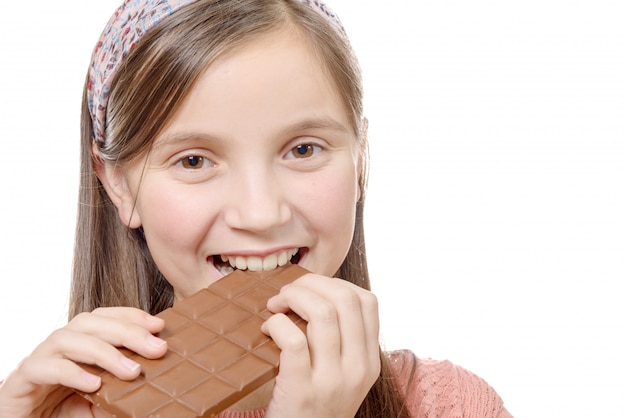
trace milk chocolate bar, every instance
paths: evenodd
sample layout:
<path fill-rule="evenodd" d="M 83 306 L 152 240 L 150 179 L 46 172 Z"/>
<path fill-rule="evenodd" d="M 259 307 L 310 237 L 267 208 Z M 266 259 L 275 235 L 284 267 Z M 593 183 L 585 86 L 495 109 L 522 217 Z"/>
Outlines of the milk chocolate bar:
<path fill-rule="evenodd" d="M 140 377 L 130 381 L 124 381 L 96 366 L 84 366 L 88 371 L 101 377 L 102 385 L 96 393 L 78 392 L 91 402 L 117 417 L 157 417 L 170 418 L 213 417 L 277 375 L 280 351 L 272 339 L 261 332 L 260 326 L 271 314 L 266 308 L 266 301 L 278 292 L 281 287 L 307 272 L 296 264 L 274 270 L 254 272 L 237 270 L 157 315 L 165 320 L 165 327 L 159 336 L 168 342 L 168 351 L 162 358 L 150 360 L 123 348 L 119 350 L 142 366 Z M 306 322 L 293 313 L 288 313 L 292 320 L 304 331 Z"/>

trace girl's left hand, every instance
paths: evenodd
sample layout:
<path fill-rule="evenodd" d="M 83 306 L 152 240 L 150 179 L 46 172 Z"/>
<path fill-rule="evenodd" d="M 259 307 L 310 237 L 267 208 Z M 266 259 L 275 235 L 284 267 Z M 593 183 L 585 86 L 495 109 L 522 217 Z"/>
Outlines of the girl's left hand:
<path fill-rule="evenodd" d="M 290 284 L 282 288 L 279 294 L 269 300 L 267 306 L 275 314 L 264 323 L 262 330 L 271 336 L 281 350 L 279 374 L 276 378 L 272 397 L 266 413 L 266 418 L 291 417 L 334 417 L 353 417 L 380 373 L 378 304 L 375 296 L 370 292 L 344 280 L 312 274 L 306 274 Z M 292 310 L 308 322 L 306 336 L 284 313 Z"/>

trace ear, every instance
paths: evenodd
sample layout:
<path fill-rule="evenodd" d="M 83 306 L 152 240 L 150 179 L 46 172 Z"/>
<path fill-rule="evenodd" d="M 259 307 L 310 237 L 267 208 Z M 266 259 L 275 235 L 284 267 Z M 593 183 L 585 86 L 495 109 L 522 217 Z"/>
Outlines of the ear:
<path fill-rule="evenodd" d="M 97 144 L 92 144 L 92 160 L 93 168 L 111 201 L 116 206 L 121 221 L 128 227 L 134 229 L 141 226 L 141 222 L 140 217 L 135 208 L 136 199 L 128 186 L 128 183 L 122 169 L 117 165 L 104 161 L 99 155 Z"/>

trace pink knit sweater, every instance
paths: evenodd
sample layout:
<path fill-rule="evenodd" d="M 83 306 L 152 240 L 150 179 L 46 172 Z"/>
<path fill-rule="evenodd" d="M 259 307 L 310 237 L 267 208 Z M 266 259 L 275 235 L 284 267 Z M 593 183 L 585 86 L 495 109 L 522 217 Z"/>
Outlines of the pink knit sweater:
<path fill-rule="evenodd" d="M 391 363 L 397 377 L 400 389 L 408 392 L 407 403 L 413 417 L 426 418 L 512 418 L 512 416 L 504 407 L 501 399 L 492 387 L 487 384 L 484 380 L 468 371 L 447 361 L 438 361 L 430 359 L 418 359 L 411 351 L 402 350 L 391 353 Z M 224 411 L 218 418 L 263 418 L 266 410 L 255 410 L 240 412 Z M 411 379 L 412 369 L 414 372 Z"/>

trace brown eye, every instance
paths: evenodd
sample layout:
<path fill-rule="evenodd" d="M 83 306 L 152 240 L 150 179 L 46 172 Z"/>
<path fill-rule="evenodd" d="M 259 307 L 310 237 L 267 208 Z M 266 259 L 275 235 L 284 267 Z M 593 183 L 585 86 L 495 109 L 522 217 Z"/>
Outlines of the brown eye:
<path fill-rule="evenodd" d="M 205 161 L 203 157 L 199 156 L 187 156 L 189 157 L 184 157 L 181 161 L 183 168 L 188 169 L 195 169 L 202 168 L 204 165 Z"/>
<path fill-rule="evenodd" d="M 291 154 L 296 158 L 307 158 L 312 156 L 318 151 L 320 147 L 313 144 L 301 144 L 296 146 L 291 150 Z"/>

